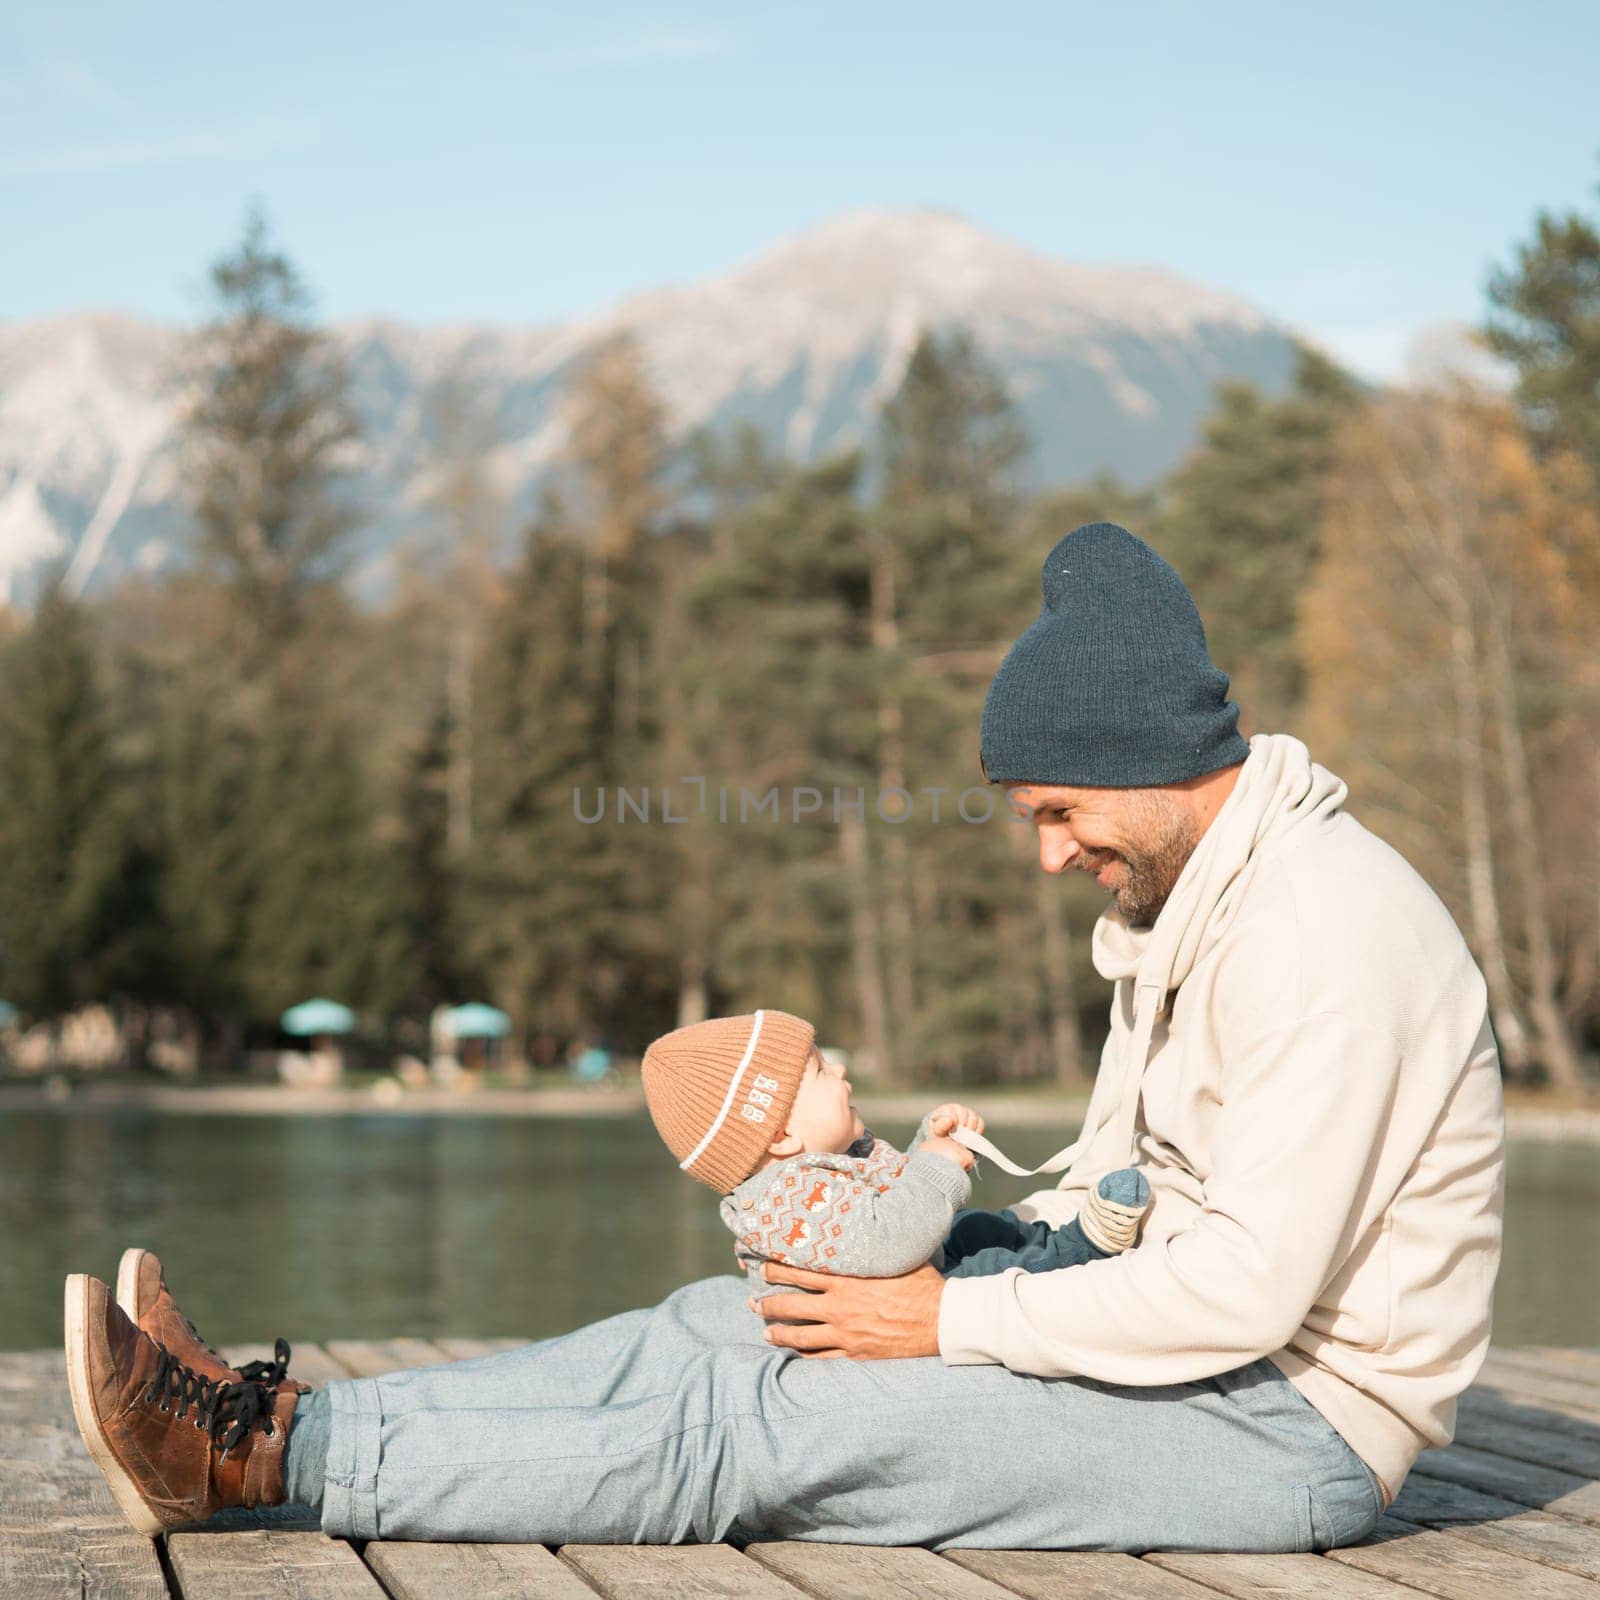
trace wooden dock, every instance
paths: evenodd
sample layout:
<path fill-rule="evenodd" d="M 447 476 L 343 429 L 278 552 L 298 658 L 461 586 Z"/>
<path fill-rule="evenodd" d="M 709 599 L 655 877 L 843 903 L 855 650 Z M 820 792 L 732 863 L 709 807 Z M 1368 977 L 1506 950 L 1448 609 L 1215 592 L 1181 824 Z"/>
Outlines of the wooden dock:
<path fill-rule="evenodd" d="M 176 1534 L 154 1543 L 128 1529 L 76 1434 L 60 1350 L 0 1355 L 0 1596 L 5 1600 L 168 1600 L 568 1600 L 703 1597 L 707 1600 L 910 1600 L 1205 1600 L 1300 1596 L 1331 1600 L 1600 1600 L 1600 1350 L 1524 1349 L 1494 1350 L 1477 1385 L 1463 1398 L 1456 1444 L 1425 1455 L 1374 1535 L 1362 1545 L 1328 1554 L 1267 1556 L 951 1551 L 796 1543 L 675 1547 L 454 1545 L 334 1540 L 287 1512 L 227 1513 L 215 1531 Z M 517 1341 L 396 1339 L 295 1346 L 294 1372 L 312 1383 L 482 1355 Z M 234 1349 L 235 1362 L 268 1355 L 263 1349 Z"/>

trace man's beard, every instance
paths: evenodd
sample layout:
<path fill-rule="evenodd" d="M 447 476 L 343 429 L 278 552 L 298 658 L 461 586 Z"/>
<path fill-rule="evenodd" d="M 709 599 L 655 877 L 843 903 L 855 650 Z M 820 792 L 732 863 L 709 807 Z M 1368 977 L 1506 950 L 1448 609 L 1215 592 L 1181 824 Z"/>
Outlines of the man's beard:
<path fill-rule="evenodd" d="M 1160 796 L 1143 795 L 1129 816 L 1129 826 L 1137 833 L 1137 843 L 1125 843 L 1119 850 L 1087 853 L 1082 870 L 1097 872 L 1113 859 L 1123 864 L 1123 883 L 1109 891 L 1119 912 L 1132 928 L 1153 927 L 1201 836 L 1190 814 Z"/>

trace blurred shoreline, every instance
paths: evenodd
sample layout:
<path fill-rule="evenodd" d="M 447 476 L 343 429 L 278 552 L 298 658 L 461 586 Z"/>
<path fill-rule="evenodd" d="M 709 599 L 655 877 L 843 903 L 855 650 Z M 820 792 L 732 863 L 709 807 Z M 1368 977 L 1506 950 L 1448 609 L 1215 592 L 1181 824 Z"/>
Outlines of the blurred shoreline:
<path fill-rule="evenodd" d="M 377 1085 L 311 1089 L 262 1084 L 188 1086 L 126 1083 L 79 1084 L 67 1095 L 44 1084 L 0 1084 L 0 1113 L 50 1111 L 63 1114 L 132 1111 L 205 1116 L 499 1116 L 549 1119 L 643 1114 L 644 1098 L 637 1086 L 482 1087 L 465 1090 L 430 1088 L 398 1091 Z M 1046 1090 L 987 1093 L 980 1087 L 951 1089 L 932 1087 L 916 1092 L 870 1092 L 856 1097 L 856 1106 L 867 1123 L 915 1124 L 930 1107 L 953 1094 L 967 1098 L 995 1127 L 1060 1127 L 1064 1138 L 1080 1125 L 1089 1097 Z M 1600 1107 L 1532 1103 L 1518 1095 L 1507 1106 L 1507 1136 L 1518 1140 L 1600 1144 Z"/>

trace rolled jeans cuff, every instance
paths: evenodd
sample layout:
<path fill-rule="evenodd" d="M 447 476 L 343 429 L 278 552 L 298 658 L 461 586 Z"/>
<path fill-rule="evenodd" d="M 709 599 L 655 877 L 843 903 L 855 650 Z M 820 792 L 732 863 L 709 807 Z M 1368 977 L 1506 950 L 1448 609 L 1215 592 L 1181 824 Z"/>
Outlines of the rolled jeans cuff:
<path fill-rule="evenodd" d="M 377 1476 L 380 1463 L 383 1413 L 378 1382 L 371 1378 L 329 1384 L 327 1390 L 332 1412 L 321 1520 L 322 1531 L 332 1536 L 369 1539 L 378 1537 Z"/>

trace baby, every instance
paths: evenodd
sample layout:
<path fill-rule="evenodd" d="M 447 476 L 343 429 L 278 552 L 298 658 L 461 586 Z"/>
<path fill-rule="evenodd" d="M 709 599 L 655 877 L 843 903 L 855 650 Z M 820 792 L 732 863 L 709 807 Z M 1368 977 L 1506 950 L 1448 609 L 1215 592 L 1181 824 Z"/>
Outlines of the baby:
<path fill-rule="evenodd" d="M 811 1024 L 781 1011 L 767 1010 L 686 1026 L 655 1041 L 645 1053 L 642 1074 L 647 1103 L 658 1131 L 684 1170 L 723 1196 L 720 1213 L 736 1239 L 736 1254 L 758 1293 L 768 1292 L 761 1269 L 768 1260 L 845 1276 L 896 1277 L 929 1261 L 947 1277 L 993 1274 L 1015 1267 L 1038 1272 L 1105 1258 L 1132 1245 L 1149 1199 L 1148 1183 L 1134 1168 L 1107 1174 L 1091 1193 L 1079 1217 L 1060 1228 L 1020 1221 L 1013 1212 L 962 1211 L 970 1196 L 973 1153 L 950 1136 L 960 1127 L 982 1134 L 983 1119 L 961 1103 L 943 1104 L 922 1119 L 909 1156 L 871 1135 L 855 1111 L 844 1071 L 820 1055 Z"/>

